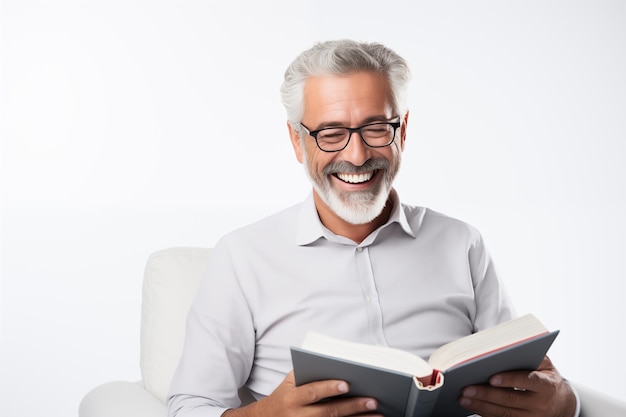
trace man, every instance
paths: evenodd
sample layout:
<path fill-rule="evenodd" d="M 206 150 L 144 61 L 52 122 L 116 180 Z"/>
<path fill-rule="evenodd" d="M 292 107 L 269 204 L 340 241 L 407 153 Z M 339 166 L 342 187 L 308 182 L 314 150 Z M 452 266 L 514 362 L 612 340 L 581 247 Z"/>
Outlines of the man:
<path fill-rule="evenodd" d="M 483 244 L 480 234 L 471 226 L 425 208 L 402 204 L 392 184 L 398 170 L 407 135 L 408 114 L 405 97 L 410 74 L 405 60 L 381 44 L 335 41 L 318 44 L 301 54 L 287 70 L 281 92 L 288 115 L 288 129 L 295 154 L 313 184 L 313 191 L 307 201 L 222 237 L 212 254 L 207 277 L 190 311 L 183 355 L 172 383 L 169 401 L 170 416 L 299 416 L 334 416 L 375 415 L 376 398 L 336 397 L 351 390 L 344 381 L 321 381 L 295 387 L 288 347 L 299 344 L 310 329 L 353 341 L 394 346 L 426 357 L 440 345 L 514 317 L 514 311 Z M 574 417 L 577 406 L 576 396 L 547 357 L 536 372 L 511 372 L 493 376 L 489 385 L 467 387 L 459 401 L 468 409 L 485 416 Z M 258 401 L 241 408 L 236 391 L 244 385 Z"/>

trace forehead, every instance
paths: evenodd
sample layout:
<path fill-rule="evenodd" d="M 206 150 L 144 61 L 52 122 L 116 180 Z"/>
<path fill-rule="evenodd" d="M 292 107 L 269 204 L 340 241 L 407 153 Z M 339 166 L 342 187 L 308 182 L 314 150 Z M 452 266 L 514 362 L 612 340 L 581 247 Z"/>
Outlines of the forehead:
<path fill-rule="evenodd" d="M 334 75 L 309 77 L 305 82 L 304 91 L 304 120 L 316 122 L 331 122 L 356 123 L 363 119 L 379 116 L 384 117 L 391 117 L 393 112 L 393 103 L 390 84 L 384 75 L 374 72 L 356 72 L 345 75 Z"/>

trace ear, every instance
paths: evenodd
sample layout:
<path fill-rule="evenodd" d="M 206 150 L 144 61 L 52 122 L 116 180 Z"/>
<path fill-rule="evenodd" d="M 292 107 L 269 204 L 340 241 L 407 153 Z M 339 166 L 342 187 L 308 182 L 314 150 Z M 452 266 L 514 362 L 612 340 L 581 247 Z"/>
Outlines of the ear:
<path fill-rule="evenodd" d="M 409 112 L 407 111 L 404 116 L 402 122 L 400 134 L 400 150 L 403 151 L 405 145 L 407 128 L 409 116 Z"/>
<path fill-rule="evenodd" d="M 293 127 L 289 121 L 287 124 L 291 141 L 297 160 L 301 163 L 303 163 L 302 147 L 300 135 Z"/>

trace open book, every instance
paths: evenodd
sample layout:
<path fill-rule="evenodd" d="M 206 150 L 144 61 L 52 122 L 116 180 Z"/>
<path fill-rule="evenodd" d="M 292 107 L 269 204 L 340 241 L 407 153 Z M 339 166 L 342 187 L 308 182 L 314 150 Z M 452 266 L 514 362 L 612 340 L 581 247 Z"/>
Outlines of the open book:
<path fill-rule="evenodd" d="M 487 383 L 491 375 L 512 370 L 533 370 L 538 367 L 559 331 L 550 332 L 533 315 L 529 314 L 448 343 L 435 351 L 427 361 L 408 352 L 388 347 L 351 342 L 312 332 L 308 333 L 301 346 L 290 348 L 297 386 L 318 380 L 335 379 L 346 380 L 350 385 L 350 395 L 375 397 L 378 401 L 380 413 L 392 417 L 462 417 L 472 414 L 457 403 L 464 386 Z"/>

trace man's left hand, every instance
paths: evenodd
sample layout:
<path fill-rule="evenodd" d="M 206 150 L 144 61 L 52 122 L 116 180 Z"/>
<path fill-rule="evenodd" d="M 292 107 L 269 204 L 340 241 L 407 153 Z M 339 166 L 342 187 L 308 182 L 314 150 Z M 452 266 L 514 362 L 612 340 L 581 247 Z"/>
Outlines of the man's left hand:
<path fill-rule="evenodd" d="M 548 357 L 546 356 L 536 371 L 514 371 L 494 375 L 490 379 L 489 384 L 469 386 L 462 391 L 462 396 L 459 401 L 462 406 L 484 417 L 573 417 L 577 407 L 576 397 L 571 387 L 561 376 Z"/>

